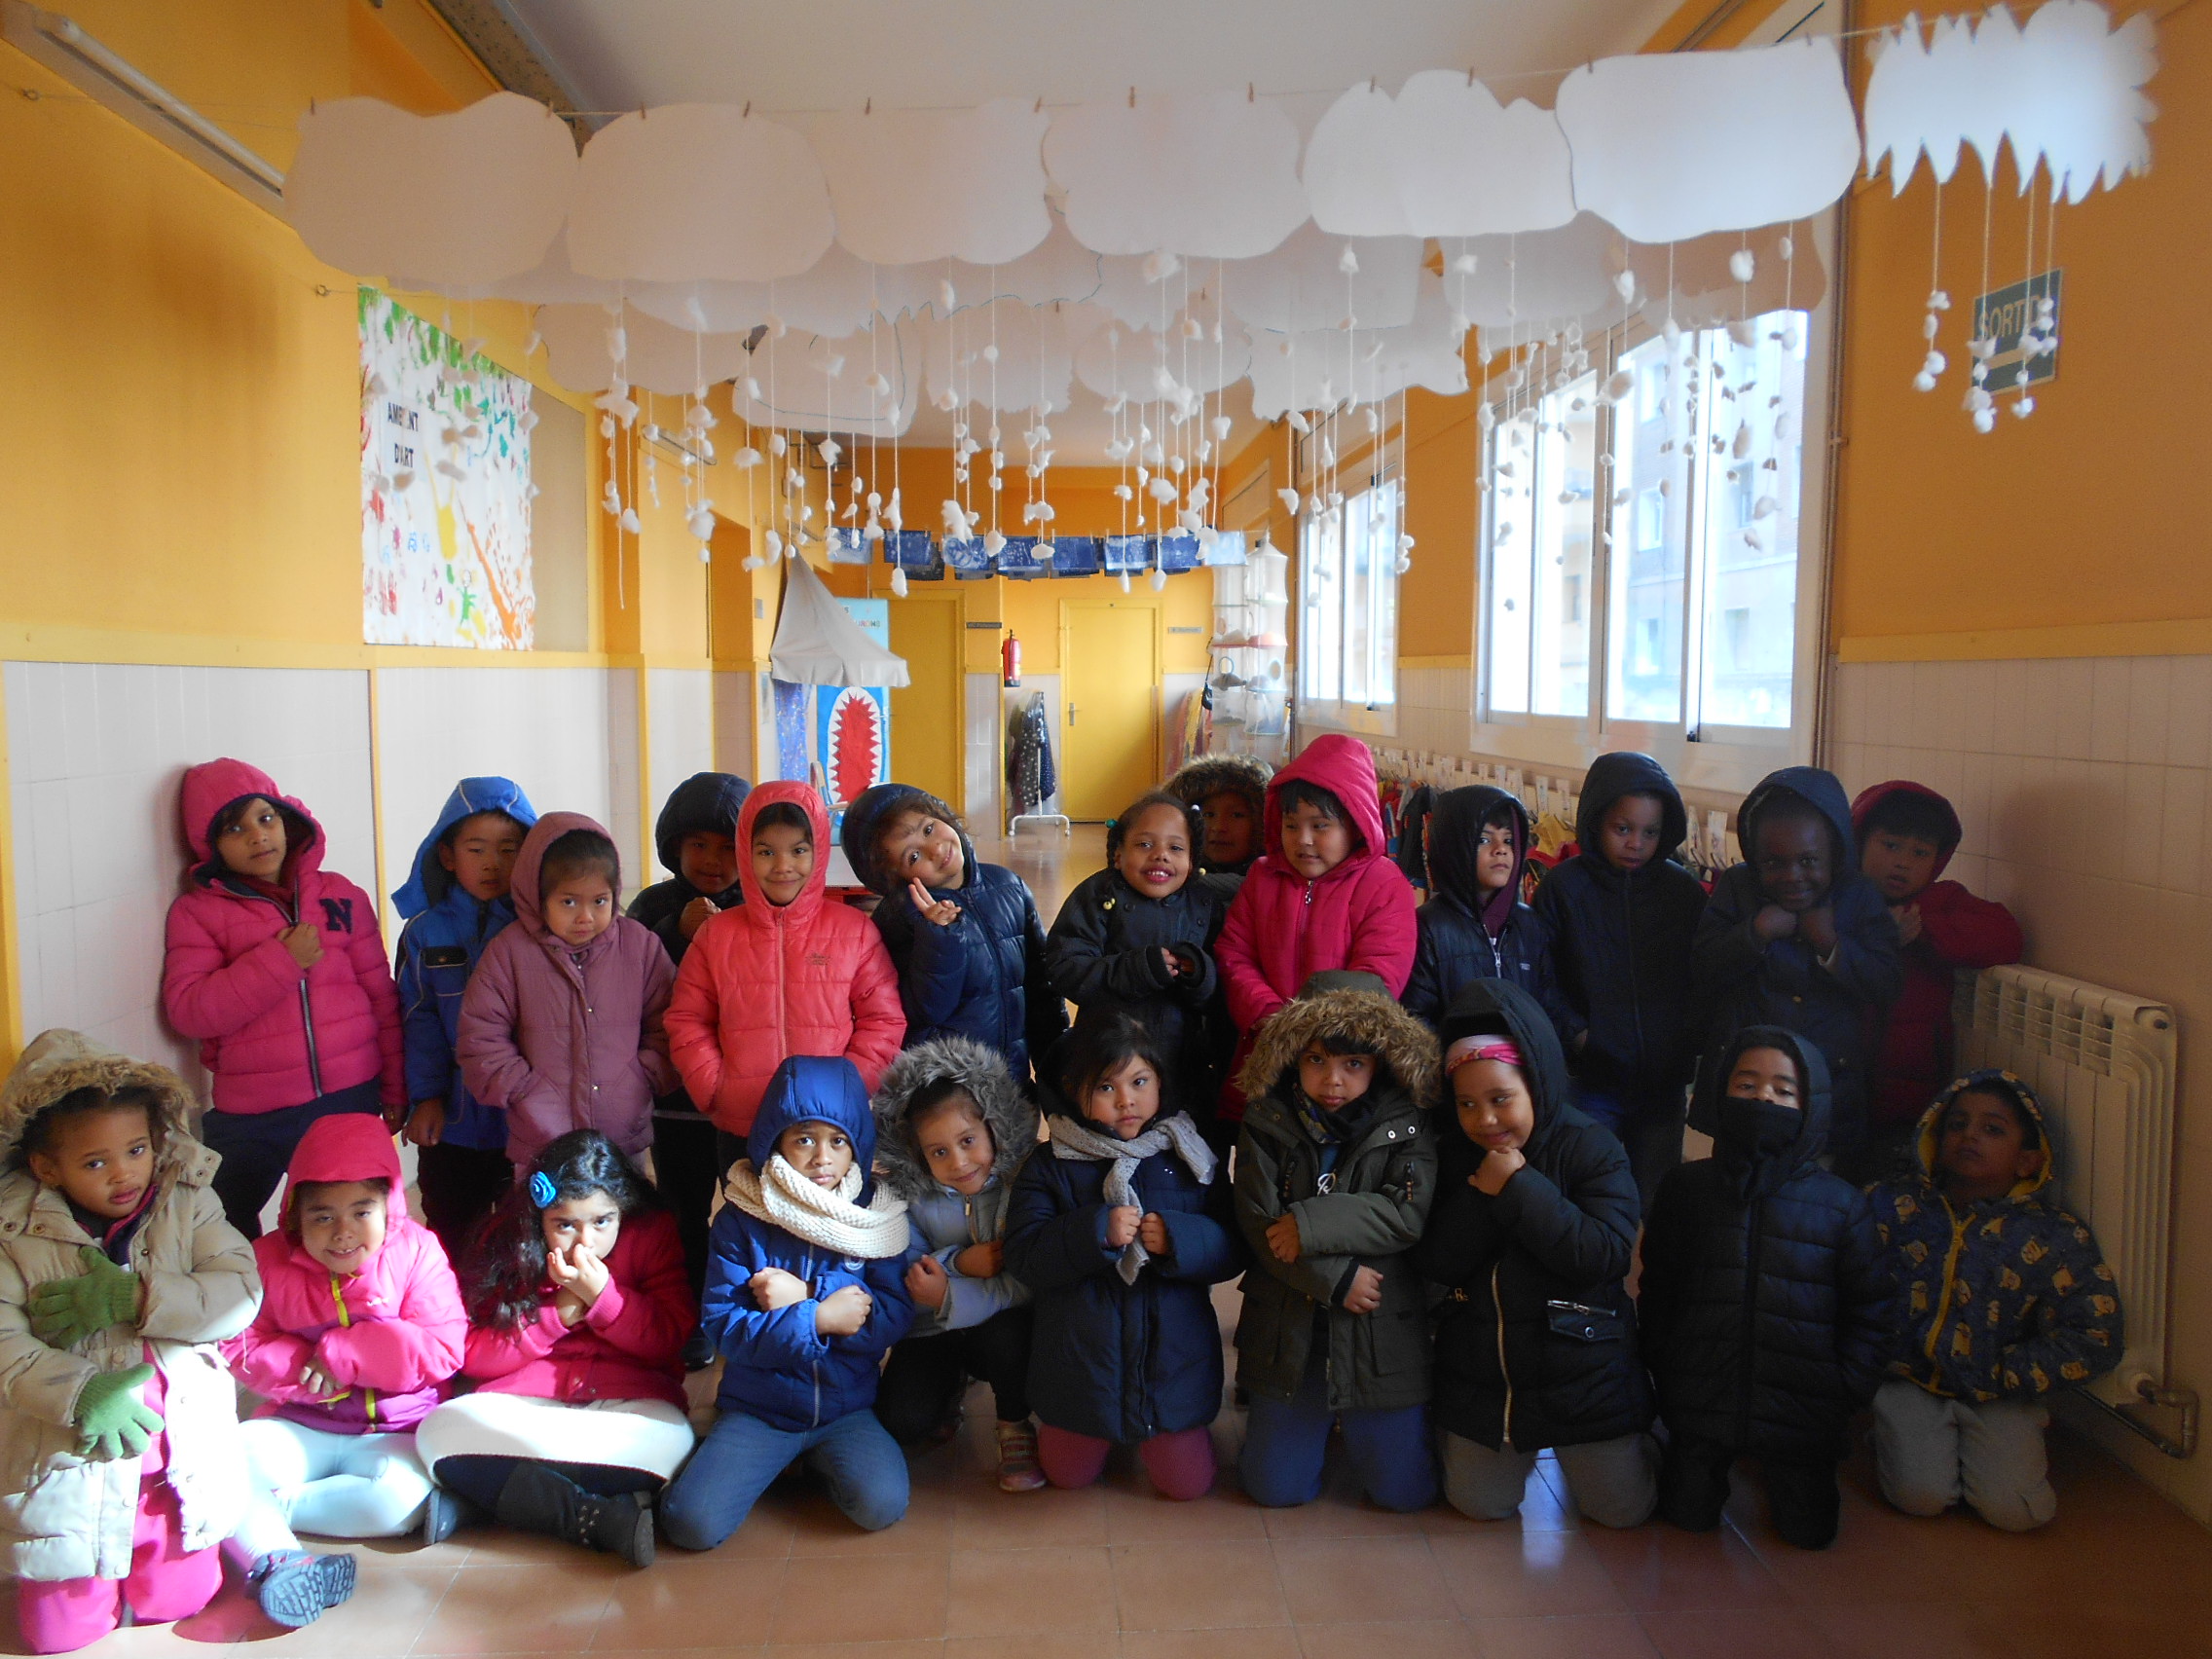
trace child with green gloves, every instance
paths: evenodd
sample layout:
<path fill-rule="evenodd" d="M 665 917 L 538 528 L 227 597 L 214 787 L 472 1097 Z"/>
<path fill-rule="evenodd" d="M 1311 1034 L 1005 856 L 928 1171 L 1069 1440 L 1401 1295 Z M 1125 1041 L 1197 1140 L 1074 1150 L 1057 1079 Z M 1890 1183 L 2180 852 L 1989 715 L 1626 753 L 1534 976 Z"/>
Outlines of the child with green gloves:
<path fill-rule="evenodd" d="M 227 1223 L 210 1184 L 217 1158 L 190 1135 L 191 1095 L 171 1071 L 128 1059 L 70 1031 L 49 1031 L 31 1044 L 0 1088 L 0 1465 L 15 1477 L 0 1493 L 0 1549 L 18 1580 L 18 1624 L 27 1651 L 52 1654 L 85 1647 L 118 1627 L 126 1604 L 138 1623 L 167 1622 L 199 1612 L 221 1585 L 218 1549 L 240 1518 L 247 1493 L 233 1380 L 212 1345 L 244 1329 L 261 1294 L 251 1248 Z M 319 1564 L 307 1557 L 263 1565 L 254 1583 L 266 1606 L 325 1605 Z"/>

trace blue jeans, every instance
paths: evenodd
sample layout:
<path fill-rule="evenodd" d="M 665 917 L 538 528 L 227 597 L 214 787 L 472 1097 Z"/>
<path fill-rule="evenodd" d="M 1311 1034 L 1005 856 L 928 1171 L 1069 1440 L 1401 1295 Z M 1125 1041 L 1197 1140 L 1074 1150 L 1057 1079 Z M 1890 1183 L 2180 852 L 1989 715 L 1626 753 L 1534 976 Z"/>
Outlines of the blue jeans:
<path fill-rule="evenodd" d="M 659 1509 L 670 1540 L 682 1549 L 701 1551 L 717 1548 L 743 1524 L 760 1495 L 785 1468 L 799 1458 L 827 1481 L 832 1500 L 846 1517 L 867 1531 L 879 1530 L 902 1519 L 908 1504 L 909 1485 L 905 1456 L 870 1410 L 858 1410 L 808 1431 L 783 1431 L 741 1412 L 723 1412 L 666 1493 Z"/>
<path fill-rule="evenodd" d="M 1437 1474 L 1425 1406 L 1335 1413 L 1328 1406 L 1323 1339 L 1317 1334 L 1312 1356 L 1292 1401 L 1251 1397 L 1239 1471 L 1247 1495 L 1265 1507 L 1290 1507 L 1314 1500 L 1321 1493 L 1324 1456 L 1332 1423 L 1341 1421 L 1346 1449 L 1365 1493 L 1380 1508 L 1409 1512 L 1429 1506 L 1437 1494 Z"/>

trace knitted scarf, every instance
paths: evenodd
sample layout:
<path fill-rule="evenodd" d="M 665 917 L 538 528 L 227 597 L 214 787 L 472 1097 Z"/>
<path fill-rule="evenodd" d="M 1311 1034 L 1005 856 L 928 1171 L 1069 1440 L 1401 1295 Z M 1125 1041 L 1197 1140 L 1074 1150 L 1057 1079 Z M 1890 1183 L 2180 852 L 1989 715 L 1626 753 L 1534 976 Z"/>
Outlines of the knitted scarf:
<path fill-rule="evenodd" d="M 834 1191 L 813 1184 L 778 1154 L 770 1157 L 764 1176 L 749 1161 L 734 1164 L 725 1181 L 725 1197 L 743 1212 L 842 1257 L 871 1260 L 898 1256 L 907 1248 L 909 1234 L 905 1201 L 879 1190 L 866 1208 L 855 1202 L 866 1175 L 857 1162 Z"/>
<path fill-rule="evenodd" d="M 1074 1118 L 1054 1117 L 1050 1129 L 1050 1145 L 1055 1159 L 1109 1162 L 1102 1195 L 1109 1207 L 1136 1206 L 1133 1176 L 1143 1160 L 1172 1150 L 1201 1185 L 1211 1184 L 1217 1161 L 1189 1116 L 1180 1112 L 1156 1122 L 1137 1137 L 1124 1140 L 1100 1133 Z M 1120 1255 L 1117 1271 L 1124 1282 L 1132 1284 L 1151 1256 L 1138 1239 L 1132 1239 Z"/>

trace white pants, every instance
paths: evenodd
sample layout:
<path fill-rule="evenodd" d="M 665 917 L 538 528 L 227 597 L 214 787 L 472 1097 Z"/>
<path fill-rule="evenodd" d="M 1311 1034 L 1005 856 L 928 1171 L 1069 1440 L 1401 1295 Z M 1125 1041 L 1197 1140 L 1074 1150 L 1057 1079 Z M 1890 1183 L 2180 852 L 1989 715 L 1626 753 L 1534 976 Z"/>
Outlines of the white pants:
<path fill-rule="evenodd" d="M 1878 1479 L 1885 1496 L 1897 1508 L 1914 1515 L 1936 1515 L 1962 1499 L 1990 1524 L 2007 1531 L 2025 1531 L 2045 1525 L 2055 1515 L 2056 1495 L 2048 1481 L 2045 1435 L 2049 1414 L 2034 1401 L 1968 1402 L 1936 1396 L 1908 1381 L 1886 1382 L 1875 1395 L 1873 1442 Z"/>
<path fill-rule="evenodd" d="M 251 1488 L 245 1516 L 234 1535 L 235 1553 L 248 1565 L 267 1553 L 300 1549 L 297 1532 L 346 1538 L 404 1536 L 418 1526 L 431 1486 L 411 1432 L 346 1434 L 313 1428 L 279 1418 L 260 1418 L 241 1425 Z"/>
<path fill-rule="evenodd" d="M 671 1479 L 693 1448 L 695 1433 L 682 1409 L 657 1400 L 609 1400 L 571 1404 L 514 1394 L 480 1391 L 441 1403 L 416 1429 L 421 1457 L 433 1473 L 441 1460 L 452 1456 L 484 1456 L 600 1465 L 649 1473 L 664 1482 Z"/>

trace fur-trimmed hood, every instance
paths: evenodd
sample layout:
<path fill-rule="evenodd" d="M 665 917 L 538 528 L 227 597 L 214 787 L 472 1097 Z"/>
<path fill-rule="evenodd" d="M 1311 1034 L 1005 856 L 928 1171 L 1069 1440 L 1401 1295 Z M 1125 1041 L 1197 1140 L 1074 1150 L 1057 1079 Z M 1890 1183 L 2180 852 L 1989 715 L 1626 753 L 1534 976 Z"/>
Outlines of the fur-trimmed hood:
<path fill-rule="evenodd" d="M 877 1125 L 876 1160 L 878 1176 L 892 1194 L 910 1202 L 937 1194 L 940 1185 L 929 1176 L 905 1125 L 908 1103 L 929 1084 L 949 1077 L 977 1102 L 994 1142 L 993 1177 L 1006 1182 L 1038 1143 L 1038 1111 L 1016 1088 L 1003 1057 L 995 1051 L 965 1037 L 945 1036 L 903 1051 L 886 1070 L 871 1104 Z"/>
<path fill-rule="evenodd" d="M 1187 762 L 1165 782 L 1164 790 L 1193 806 L 1201 806 L 1206 799 L 1223 793 L 1235 793 L 1247 797 L 1256 819 L 1263 808 L 1267 788 L 1274 773 L 1270 763 L 1255 756 L 1228 754 L 1202 756 Z"/>
<path fill-rule="evenodd" d="M 1440 1057 L 1436 1037 L 1422 1023 L 1381 990 L 1333 988 L 1303 996 L 1287 1004 L 1261 1026 L 1235 1082 L 1248 1100 L 1271 1093 L 1284 1074 L 1295 1070 L 1299 1054 L 1309 1040 L 1324 1034 L 1346 1037 L 1373 1048 L 1419 1107 L 1432 1108 L 1441 1101 Z"/>
<path fill-rule="evenodd" d="M 163 1065 L 132 1059 L 80 1033 L 58 1027 L 42 1033 L 27 1046 L 0 1088 L 0 1169 L 22 1166 L 20 1147 L 26 1129 L 37 1113 L 79 1088 L 94 1087 L 110 1091 L 125 1088 L 143 1088 L 153 1093 L 162 1120 L 158 1167 L 174 1170 L 203 1186 L 212 1174 L 216 1159 L 192 1133 L 196 1099 L 178 1075 Z"/>

